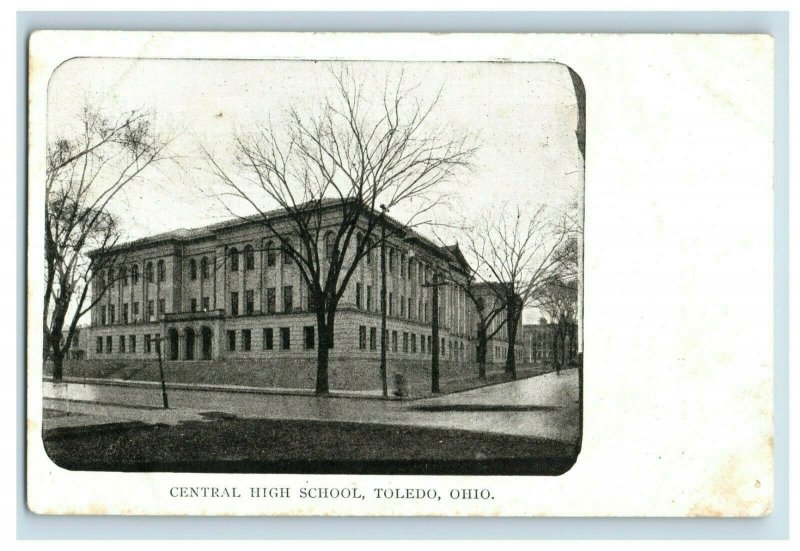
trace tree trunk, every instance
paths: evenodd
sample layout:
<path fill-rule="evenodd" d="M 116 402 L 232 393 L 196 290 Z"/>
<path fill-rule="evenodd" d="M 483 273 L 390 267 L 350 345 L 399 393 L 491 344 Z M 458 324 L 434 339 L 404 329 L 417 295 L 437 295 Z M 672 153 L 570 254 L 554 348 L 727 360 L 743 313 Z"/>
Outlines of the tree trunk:
<path fill-rule="evenodd" d="M 317 330 L 318 334 L 317 353 L 317 366 L 315 394 L 320 395 L 325 395 L 329 394 L 329 379 L 328 375 L 329 361 L 329 351 L 332 340 L 332 335 L 333 325 L 329 323 L 322 308 L 317 308 Z"/>
<path fill-rule="evenodd" d="M 505 366 L 505 370 L 512 378 L 516 379 L 516 369 L 515 346 L 518 321 L 518 308 L 515 300 L 509 300 L 506 310 L 507 315 L 507 319 L 508 351 Z"/>
<path fill-rule="evenodd" d="M 53 381 L 58 383 L 62 382 L 63 378 L 63 365 L 64 355 L 60 348 L 57 344 L 56 346 L 52 347 L 51 356 L 53 364 L 53 369 L 52 373 Z"/>
<path fill-rule="evenodd" d="M 487 345 L 487 334 L 485 324 L 481 321 L 479 324 L 477 338 L 478 342 L 477 347 L 477 360 L 479 372 L 479 376 L 482 380 L 486 378 L 486 367 Z"/>

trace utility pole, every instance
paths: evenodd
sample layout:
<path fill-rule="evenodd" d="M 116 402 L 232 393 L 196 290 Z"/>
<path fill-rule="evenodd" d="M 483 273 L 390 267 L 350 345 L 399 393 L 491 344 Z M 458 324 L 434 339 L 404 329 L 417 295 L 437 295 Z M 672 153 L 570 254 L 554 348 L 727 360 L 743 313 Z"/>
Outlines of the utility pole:
<path fill-rule="evenodd" d="M 387 307 L 386 274 L 386 257 L 385 253 L 386 227 L 386 214 L 389 209 L 382 203 L 380 207 L 382 211 L 381 230 L 380 264 L 381 270 L 381 347 L 380 370 L 382 385 L 382 394 L 384 398 L 388 398 L 387 367 L 386 362 L 387 350 Z"/>
<path fill-rule="evenodd" d="M 432 284 L 425 283 L 421 286 L 432 288 L 432 345 L 431 352 L 432 356 L 431 373 L 431 392 L 435 394 L 440 393 L 439 382 L 439 308 L 438 299 L 439 301 L 439 287 L 448 284 L 445 282 L 440 282 L 438 272 L 434 271 Z"/>
<path fill-rule="evenodd" d="M 160 377 L 162 395 L 163 405 L 164 409 L 169 409 L 167 393 L 166 389 L 164 371 L 163 366 L 163 362 L 161 352 L 161 341 L 166 338 L 160 338 L 156 340 L 156 348 L 158 356 Z"/>

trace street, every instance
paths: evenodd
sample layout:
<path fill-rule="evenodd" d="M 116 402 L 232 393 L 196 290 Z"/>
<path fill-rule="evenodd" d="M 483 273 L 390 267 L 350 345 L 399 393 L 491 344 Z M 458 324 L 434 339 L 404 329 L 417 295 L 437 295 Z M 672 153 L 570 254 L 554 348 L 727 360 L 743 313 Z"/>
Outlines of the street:
<path fill-rule="evenodd" d="M 83 468 L 82 455 L 130 470 L 145 463 L 153 470 L 167 462 L 173 467 L 181 456 L 212 469 L 229 470 L 234 455 L 240 470 L 245 464 L 258 471 L 285 461 L 326 461 L 326 473 L 331 460 L 362 463 L 366 461 L 438 461 L 452 465 L 454 461 L 484 460 L 515 461 L 572 454 L 579 436 L 578 377 L 575 369 L 425 399 L 386 401 L 369 397 L 337 396 L 320 397 L 299 393 L 244 392 L 174 389 L 168 391 L 170 410 L 162 409 L 160 387 L 44 382 L 44 436 L 47 449 L 69 465 Z M 141 450 L 152 450 L 154 441 L 161 443 L 158 451 L 149 455 Z M 211 450 L 205 458 L 199 450 Z M 361 466 L 353 472 L 368 472 Z"/>

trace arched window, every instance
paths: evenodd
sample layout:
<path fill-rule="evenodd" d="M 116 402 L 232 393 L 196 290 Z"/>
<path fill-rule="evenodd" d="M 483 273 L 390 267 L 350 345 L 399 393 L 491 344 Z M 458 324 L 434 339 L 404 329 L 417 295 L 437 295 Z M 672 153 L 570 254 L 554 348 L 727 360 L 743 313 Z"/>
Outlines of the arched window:
<path fill-rule="evenodd" d="M 134 285 L 138 284 L 139 280 L 139 274 L 138 265 L 134 264 L 131 268 L 131 276 L 132 284 Z"/>
<path fill-rule="evenodd" d="M 367 251 L 367 263 L 370 264 L 372 263 L 373 249 L 373 242 L 372 238 L 368 238 L 366 247 Z"/>
<path fill-rule="evenodd" d="M 252 246 L 248 244 L 244 249 L 244 258 L 245 270 L 253 270 L 255 266 L 254 257 L 254 250 Z"/>
<path fill-rule="evenodd" d="M 271 240 L 266 243 L 267 259 L 267 266 L 274 266 L 276 261 L 276 255 L 273 243 Z"/>
<path fill-rule="evenodd" d="M 333 231 L 328 231 L 325 235 L 324 243 L 325 251 L 325 257 L 327 260 L 331 260 L 333 256 L 333 252 L 335 236 Z"/>
<path fill-rule="evenodd" d="M 164 282 L 166 278 L 165 268 L 165 264 L 163 260 L 159 260 L 157 264 L 157 271 L 158 281 L 160 282 Z"/>
<path fill-rule="evenodd" d="M 114 269 L 113 267 L 109 267 L 107 273 L 107 283 L 110 287 L 114 282 Z"/>
<path fill-rule="evenodd" d="M 124 266 L 119 269 L 118 276 L 122 283 L 122 286 L 126 286 L 128 285 L 128 281 L 127 272 L 126 268 Z"/>
<path fill-rule="evenodd" d="M 283 263 L 286 264 L 291 264 L 292 260 L 291 256 L 289 252 L 289 245 L 286 241 L 282 245 L 282 251 Z"/>
<path fill-rule="evenodd" d="M 197 265 L 196 261 L 193 257 L 189 262 L 190 279 L 192 280 L 196 280 L 197 278 Z"/>
<path fill-rule="evenodd" d="M 234 247 L 229 250 L 230 264 L 230 271 L 239 271 L 239 252 L 237 248 Z"/>
<path fill-rule="evenodd" d="M 201 260 L 201 275 L 202 279 L 206 279 L 209 277 L 208 264 L 208 258 L 204 256 Z"/>
<path fill-rule="evenodd" d="M 97 279 L 99 287 L 103 288 L 105 285 L 105 272 L 102 270 L 100 270 L 97 275 Z"/>
<path fill-rule="evenodd" d="M 145 273 L 146 281 L 152 283 L 154 280 L 153 266 L 152 262 L 148 262 L 146 266 Z"/>
<path fill-rule="evenodd" d="M 413 258 L 409 258 L 408 265 L 408 278 L 411 280 L 415 279 L 414 278 L 414 268 L 415 264 Z"/>

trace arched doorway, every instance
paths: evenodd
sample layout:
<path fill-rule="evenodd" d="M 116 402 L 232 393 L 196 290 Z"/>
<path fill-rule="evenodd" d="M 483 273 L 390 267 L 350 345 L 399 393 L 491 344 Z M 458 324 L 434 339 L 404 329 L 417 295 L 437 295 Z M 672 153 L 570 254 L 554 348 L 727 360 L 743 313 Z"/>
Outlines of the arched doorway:
<path fill-rule="evenodd" d="M 209 327 L 203 326 L 201 329 L 201 358 L 204 360 L 212 360 L 212 332 Z"/>
<path fill-rule="evenodd" d="M 173 361 L 178 360 L 179 354 L 179 335 L 177 329 L 172 328 L 168 330 L 169 342 L 169 359 Z"/>
<path fill-rule="evenodd" d="M 185 360 L 194 360 L 195 356 L 195 333 L 194 328 L 188 327 L 185 330 Z"/>

